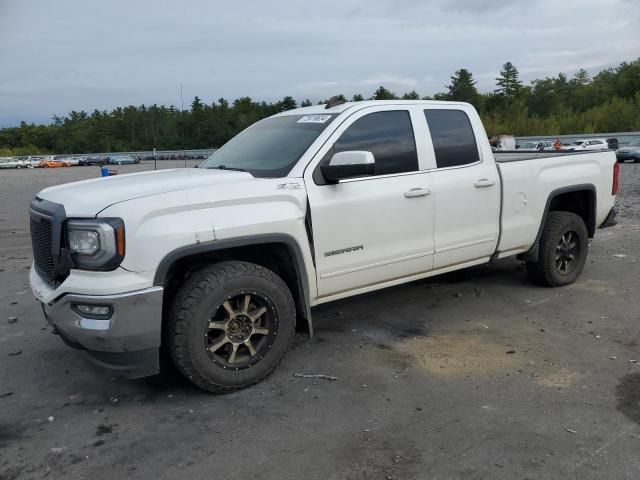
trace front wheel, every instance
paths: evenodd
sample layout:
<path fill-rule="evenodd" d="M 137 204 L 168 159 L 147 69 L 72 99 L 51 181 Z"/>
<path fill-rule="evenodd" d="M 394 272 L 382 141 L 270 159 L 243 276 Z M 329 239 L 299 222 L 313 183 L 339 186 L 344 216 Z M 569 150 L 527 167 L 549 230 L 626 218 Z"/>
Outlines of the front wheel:
<path fill-rule="evenodd" d="M 174 300 L 165 331 L 165 342 L 175 365 L 183 375 L 200 388 L 216 393 L 225 393 L 257 383 L 273 372 L 285 355 L 294 337 L 295 329 L 295 307 L 291 293 L 281 278 L 271 271 L 259 265 L 237 261 L 227 261 L 205 267 L 193 273 L 180 289 Z"/>
<path fill-rule="evenodd" d="M 527 262 L 527 273 L 531 280 L 540 285 L 553 287 L 566 285 L 574 282 L 582 271 L 586 260 L 589 239 L 587 228 L 583 219 L 574 213 L 559 211 L 553 211 L 548 214 L 539 244 L 538 260 L 534 262 Z"/>

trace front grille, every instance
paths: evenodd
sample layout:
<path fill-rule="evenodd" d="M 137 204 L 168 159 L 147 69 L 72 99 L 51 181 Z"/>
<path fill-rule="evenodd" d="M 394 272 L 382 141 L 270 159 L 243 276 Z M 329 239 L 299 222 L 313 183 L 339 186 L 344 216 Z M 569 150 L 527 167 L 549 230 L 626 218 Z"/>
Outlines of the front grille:
<path fill-rule="evenodd" d="M 37 216 L 31 213 L 30 226 L 34 260 L 36 270 L 48 281 L 52 281 L 54 277 L 55 266 L 54 257 L 52 251 L 52 228 L 51 221 L 46 218 Z"/>
<path fill-rule="evenodd" d="M 41 277 L 51 285 L 56 286 L 68 276 L 71 264 L 68 252 L 62 248 L 62 227 L 67 215 L 63 205 L 36 197 L 30 204 L 30 226 L 35 269 Z"/>

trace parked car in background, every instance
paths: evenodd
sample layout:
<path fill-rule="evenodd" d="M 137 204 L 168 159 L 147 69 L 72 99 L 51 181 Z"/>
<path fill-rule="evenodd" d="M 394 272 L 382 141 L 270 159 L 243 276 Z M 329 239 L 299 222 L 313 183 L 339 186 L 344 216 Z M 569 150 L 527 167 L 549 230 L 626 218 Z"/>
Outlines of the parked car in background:
<path fill-rule="evenodd" d="M 23 161 L 13 157 L 0 157 L 0 168 L 7 169 L 11 169 L 18 168 L 16 169 L 24 168 L 24 165 L 25 166 Z"/>
<path fill-rule="evenodd" d="M 18 157 L 17 158 L 16 156 L 17 160 L 21 161 L 25 169 L 26 168 L 33 168 L 38 166 L 40 161 L 41 157 L 22 156 Z M 34 158 L 38 159 L 34 161 Z"/>
<path fill-rule="evenodd" d="M 44 157 L 40 156 L 27 156 L 25 160 L 25 166 L 28 168 L 39 168 L 40 164 Z"/>
<path fill-rule="evenodd" d="M 547 141 L 528 141 L 523 143 L 516 147 L 518 151 L 527 152 L 531 152 L 547 150 L 554 150 L 553 142 Z"/>
<path fill-rule="evenodd" d="M 120 155 L 116 156 L 113 156 L 109 158 L 109 164 L 115 164 L 119 165 L 124 164 L 136 164 L 140 163 L 140 160 L 131 156 L 127 155 Z"/>
<path fill-rule="evenodd" d="M 589 150 L 608 150 L 609 146 L 606 140 L 598 139 L 587 139 L 585 140 L 575 141 L 569 148 L 568 150 L 578 151 Z"/>
<path fill-rule="evenodd" d="M 626 146 L 618 149 L 616 152 L 617 161 L 622 163 L 628 160 L 632 160 L 636 163 L 640 163 L 640 138 L 636 138 L 636 139 Z"/>
<path fill-rule="evenodd" d="M 84 166 L 89 166 L 93 165 L 100 166 L 104 165 L 108 163 L 108 159 L 98 156 L 90 156 L 86 157 L 80 157 L 79 161 L 79 165 Z"/>
<path fill-rule="evenodd" d="M 70 156 L 64 156 L 59 160 L 69 163 L 70 166 L 76 166 L 80 165 L 80 157 Z"/>
<path fill-rule="evenodd" d="M 51 168 L 66 167 L 70 167 L 71 163 L 61 158 L 54 156 L 47 156 L 40 162 L 39 166 L 43 168 Z"/>

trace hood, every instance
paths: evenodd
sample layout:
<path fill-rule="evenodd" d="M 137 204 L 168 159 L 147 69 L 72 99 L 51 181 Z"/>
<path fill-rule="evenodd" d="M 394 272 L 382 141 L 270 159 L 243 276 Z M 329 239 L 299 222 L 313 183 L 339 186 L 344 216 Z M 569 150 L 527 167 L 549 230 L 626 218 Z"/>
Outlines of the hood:
<path fill-rule="evenodd" d="M 225 170 L 192 168 L 161 170 L 104 177 L 50 187 L 41 191 L 37 197 L 64 205 L 67 216 L 94 216 L 110 205 L 137 198 L 219 184 L 242 183 L 256 181 L 250 173 Z"/>

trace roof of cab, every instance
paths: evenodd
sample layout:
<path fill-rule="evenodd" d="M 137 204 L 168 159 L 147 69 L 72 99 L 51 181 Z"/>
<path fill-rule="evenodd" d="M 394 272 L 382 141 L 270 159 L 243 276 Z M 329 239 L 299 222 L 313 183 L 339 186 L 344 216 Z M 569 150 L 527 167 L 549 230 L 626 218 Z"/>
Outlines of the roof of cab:
<path fill-rule="evenodd" d="M 431 100 L 368 100 L 356 102 L 346 102 L 326 109 L 326 104 L 315 105 L 307 107 L 303 107 L 285 111 L 277 114 L 276 116 L 314 114 L 330 114 L 341 113 L 347 110 L 358 108 L 358 109 L 367 107 L 385 105 L 432 105 L 469 106 L 470 104 L 462 102 L 441 101 Z"/>

